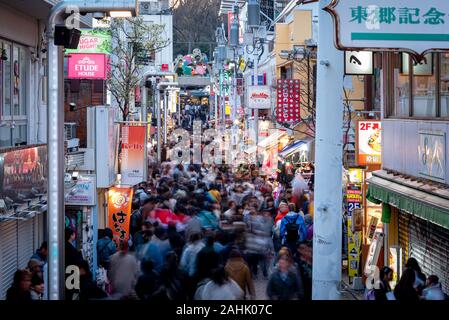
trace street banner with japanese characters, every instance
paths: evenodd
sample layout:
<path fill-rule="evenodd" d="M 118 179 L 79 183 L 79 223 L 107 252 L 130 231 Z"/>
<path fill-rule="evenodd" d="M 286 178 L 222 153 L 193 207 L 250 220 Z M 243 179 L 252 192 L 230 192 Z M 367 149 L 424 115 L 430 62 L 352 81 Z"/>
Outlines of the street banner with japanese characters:
<path fill-rule="evenodd" d="M 300 80 L 294 79 L 277 79 L 277 99 L 276 118 L 279 123 L 289 122 L 293 123 L 301 121 L 300 112 Z"/>
<path fill-rule="evenodd" d="M 374 120 L 362 120 L 357 123 L 357 135 L 356 143 L 357 159 L 358 165 L 376 165 L 381 164 L 381 122 Z"/>
<path fill-rule="evenodd" d="M 144 176 L 145 168 L 145 143 L 146 126 L 139 125 L 137 126 L 129 126 L 127 125 L 122 127 L 122 135 L 121 139 L 122 145 L 121 180 L 122 184 L 132 186 L 136 185 L 145 180 Z"/>
<path fill-rule="evenodd" d="M 113 238 L 114 242 L 118 245 L 120 241 L 128 241 L 129 237 L 130 221 L 132 203 L 133 193 L 133 188 L 129 187 L 111 187 L 108 192 L 108 224 L 109 228 L 113 231 Z"/>
<path fill-rule="evenodd" d="M 446 28 L 449 23 L 449 0 L 397 0 L 393 1 L 379 0 L 333 0 L 326 9 L 333 17 L 337 36 L 336 43 L 338 48 L 342 50 L 358 49 L 367 50 L 383 50 L 408 51 L 416 55 L 422 55 L 427 51 L 437 49 L 449 49 L 449 35 Z"/>

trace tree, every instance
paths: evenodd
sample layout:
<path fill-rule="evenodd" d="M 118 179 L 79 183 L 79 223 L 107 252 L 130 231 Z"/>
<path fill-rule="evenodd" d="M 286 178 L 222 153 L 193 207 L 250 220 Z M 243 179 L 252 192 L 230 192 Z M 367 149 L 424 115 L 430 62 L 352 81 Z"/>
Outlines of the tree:
<path fill-rule="evenodd" d="M 145 61 L 153 54 L 165 47 L 170 43 L 171 39 L 164 38 L 164 25 L 154 24 L 146 24 L 142 18 L 115 19 L 111 20 L 111 30 L 112 44 L 110 62 L 110 71 L 108 75 L 107 84 L 109 90 L 116 101 L 121 112 L 123 121 L 127 120 L 129 115 L 131 99 L 133 99 L 136 88 L 139 87 L 142 80 L 142 73 Z"/>
<path fill-rule="evenodd" d="M 175 57 L 179 54 L 184 55 L 191 52 L 192 48 L 200 48 L 202 52 L 209 52 L 209 59 L 211 52 L 215 46 L 215 31 L 219 24 L 219 18 L 220 0 L 177 0 L 174 6 L 173 11 L 174 39 L 174 53 Z"/>

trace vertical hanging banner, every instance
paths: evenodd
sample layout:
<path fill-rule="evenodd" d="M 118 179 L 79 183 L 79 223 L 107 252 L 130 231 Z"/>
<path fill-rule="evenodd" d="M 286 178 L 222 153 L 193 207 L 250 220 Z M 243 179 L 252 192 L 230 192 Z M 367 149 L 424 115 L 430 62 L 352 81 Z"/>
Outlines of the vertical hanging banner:
<path fill-rule="evenodd" d="M 281 79 L 277 80 L 277 103 L 276 118 L 279 123 L 290 122 L 298 122 L 301 120 L 300 113 L 300 80 L 294 80 L 292 79 L 288 80 Z"/>
<path fill-rule="evenodd" d="M 357 158 L 358 165 L 370 165 L 381 164 L 381 122 L 376 120 L 361 120 L 357 122 L 356 146 Z"/>
<path fill-rule="evenodd" d="M 126 125 L 122 127 L 122 134 L 121 138 L 122 144 L 122 157 L 121 170 L 122 184 L 126 185 L 133 186 L 145 180 L 144 176 L 145 156 L 145 142 L 146 126 L 139 125 L 133 126 Z"/>
<path fill-rule="evenodd" d="M 120 241 L 128 241 L 129 237 L 130 220 L 133 194 L 133 188 L 129 187 L 111 187 L 108 192 L 108 222 L 109 227 L 113 232 L 114 237 L 113 238 L 114 242 L 118 245 Z"/>

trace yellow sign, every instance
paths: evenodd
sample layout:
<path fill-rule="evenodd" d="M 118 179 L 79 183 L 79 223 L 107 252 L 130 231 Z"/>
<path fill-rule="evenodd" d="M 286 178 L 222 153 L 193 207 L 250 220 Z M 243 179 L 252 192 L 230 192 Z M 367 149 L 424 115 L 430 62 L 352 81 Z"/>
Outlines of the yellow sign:
<path fill-rule="evenodd" d="M 357 232 L 353 233 L 352 230 L 352 219 L 350 216 L 348 219 L 348 273 L 349 277 L 353 277 L 358 276 L 359 272 L 360 256 L 360 250 L 361 246 L 362 236 L 361 232 Z"/>
<path fill-rule="evenodd" d="M 349 181 L 352 183 L 358 184 L 362 184 L 363 182 L 363 170 L 359 168 L 349 168 Z"/>
<path fill-rule="evenodd" d="M 226 108 L 225 113 L 227 116 L 231 115 L 231 110 L 230 106 L 228 102 L 226 102 L 225 107 Z"/>

